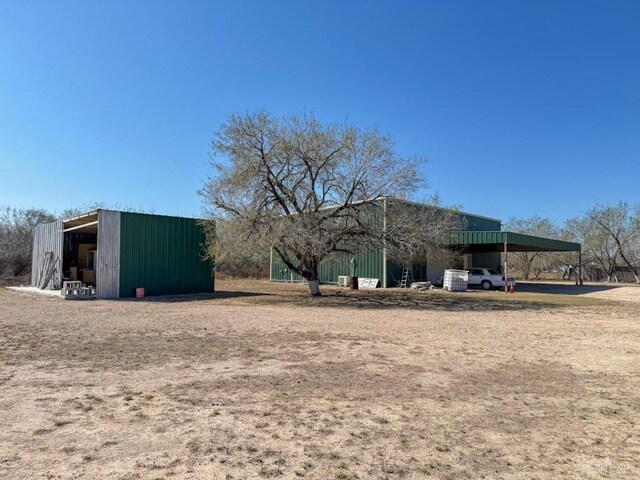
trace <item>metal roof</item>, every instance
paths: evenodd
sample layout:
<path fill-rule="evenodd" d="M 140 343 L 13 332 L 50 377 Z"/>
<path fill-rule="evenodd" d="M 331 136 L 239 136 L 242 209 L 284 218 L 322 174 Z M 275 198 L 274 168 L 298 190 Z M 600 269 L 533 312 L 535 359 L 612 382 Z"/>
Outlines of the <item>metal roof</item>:
<path fill-rule="evenodd" d="M 471 251 L 502 251 L 506 242 L 508 251 L 580 251 L 582 247 L 580 243 L 566 241 L 506 231 L 461 231 L 452 233 L 447 245 L 465 247 Z"/>
<path fill-rule="evenodd" d="M 99 211 L 108 212 L 131 213 L 137 215 L 149 215 L 158 217 L 179 218 L 201 221 L 202 219 L 191 217 L 187 217 L 163 215 L 139 212 L 125 212 L 120 210 L 102 209 L 97 209 L 92 211 L 62 220 L 63 224 L 63 228 L 65 232 L 70 231 L 74 231 L 77 233 L 97 233 Z"/>
<path fill-rule="evenodd" d="M 397 197 L 382 196 L 373 199 L 363 200 L 351 202 L 347 205 L 357 205 L 365 203 L 373 204 L 373 203 L 386 200 L 423 207 L 428 207 L 440 210 L 443 210 L 471 217 L 493 221 L 501 223 L 501 220 L 496 218 L 480 215 L 459 210 L 452 208 L 439 206 L 417 201 L 405 199 Z M 334 204 L 321 207 L 320 210 L 324 210 L 341 207 L 343 204 Z"/>
<path fill-rule="evenodd" d="M 502 223 L 502 220 L 495 218 L 468 212 L 452 208 L 433 205 L 427 203 L 410 200 L 394 197 L 382 197 L 379 199 L 385 199 L 398 201 L 403 203 L 408 204 L 419 206 L 436 208 L 440 210 L 443 210 L 464 215 L 493 221 Z"/>

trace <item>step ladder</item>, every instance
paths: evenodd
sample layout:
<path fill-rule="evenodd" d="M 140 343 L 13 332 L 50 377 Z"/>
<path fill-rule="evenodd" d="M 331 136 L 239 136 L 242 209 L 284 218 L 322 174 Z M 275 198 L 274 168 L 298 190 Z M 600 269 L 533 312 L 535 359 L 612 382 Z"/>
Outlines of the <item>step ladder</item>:
<path fill-rule="evenodd" d="M 414 280 L 412 269 L 411 267 L 403 267 L 402 274 L 402 276 L 400 284 L 400 288 L 409 288 L 411 284 Z"/>

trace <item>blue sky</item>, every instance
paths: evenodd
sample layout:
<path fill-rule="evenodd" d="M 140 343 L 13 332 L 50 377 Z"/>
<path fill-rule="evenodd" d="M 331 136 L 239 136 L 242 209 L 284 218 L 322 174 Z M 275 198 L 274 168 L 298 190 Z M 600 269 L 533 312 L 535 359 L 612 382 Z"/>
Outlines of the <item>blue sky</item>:
<path fill-rule="evenodd" d="M 365 127 L 376 126 L 394 136 L 399 153 L 427 156 L 426 174 L 433 192 L 468 211 L 495 217 L 542 215 L 559 222 L 599 203 L 640 202 L 640 1 L 379 2 L 375 1 L 173 1 L 92 1 L 0 1 L 0 204 L 60 210 L 86 203 L 103 202 L 169 214 L 199 216 L 202 202 L 196 193 L 209 173 L 208 158 L 211 136 L 227 115 L 262 108 L 280 114 L 311 111 L 324 121 L 349 121 Z"/>

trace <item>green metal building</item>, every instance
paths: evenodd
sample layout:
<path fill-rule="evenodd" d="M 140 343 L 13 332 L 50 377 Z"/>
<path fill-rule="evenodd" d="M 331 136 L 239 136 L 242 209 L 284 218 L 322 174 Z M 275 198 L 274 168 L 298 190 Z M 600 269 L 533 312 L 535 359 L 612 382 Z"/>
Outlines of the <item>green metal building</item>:
<path fill-rule="evenodd" d="M 32 286 L 41 286 L 46 279 L 45 272 L 53 265 L 54 272 L 46 288 L 60 288 L 63 279 L 77 279 L 96 286 L 96 297 L 106 299 L 134 297 L 138 288 L 144 288 L 146 296 L 214 292 L 213 263 L 206 257 L 205 232 L 198 219 L 105 210 L 100 209 L 86 214 L 40 226 L 35 230 L 32 263 Z"/>
<path fill-rule="evenodd" d="M 485 267 L 501 271 L 504 260 L 505 253 L 519 251 L 573 251 L 580 252 L 581 244 L 502 231 L 501 220 L 463 212 L 455 212 L 461 219 L 466 231 L 452 232 L 447 244 L 450 249 L 456 252 L 455 256 L 447 255 L 442 258 L 425 256 L 402 263 L 387 257 L 385 249 L 366 250 L 355 255 L 341 253 L 332 255 L 321 263 L 319 271 L 320 281 L 324 283 L 337 283 L 338 277 L 351 275 L 351 259 L 355 258 L 357 265 L 356 276 L 377 279 L 382 288 L 398 286 L 402 276 L 403 268 L 411 268 L 414 281 L 428 280 L 437 283 L 441 282 L 446 268 L 460 268 Z M 302 278 L 288 269 L 274 250 L 271 250 L 270 277 L 271 281 L 290 282 L 302 282 Z M 412 202 L 399 201 L 414 209 L 416 204 Z M 417 204 L 419 207 L 434 208 L 429 206 Z"/>

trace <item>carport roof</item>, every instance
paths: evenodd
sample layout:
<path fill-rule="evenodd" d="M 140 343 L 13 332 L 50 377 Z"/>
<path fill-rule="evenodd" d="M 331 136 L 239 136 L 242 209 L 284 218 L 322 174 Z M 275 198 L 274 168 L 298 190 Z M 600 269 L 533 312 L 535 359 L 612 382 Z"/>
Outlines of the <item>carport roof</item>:
<path fill-rule="evenodd" d="M 454 246 L 463 247 L 469 251 L 482 252 L 503 251 L 506 243 L 507 245 L 507 250 L 512 252 L 539 251 L 581 251 L 581 244 L 572 242 L 506 231 L 461 231 L 452 233 L 448 242 L 449 246 Z"/>

